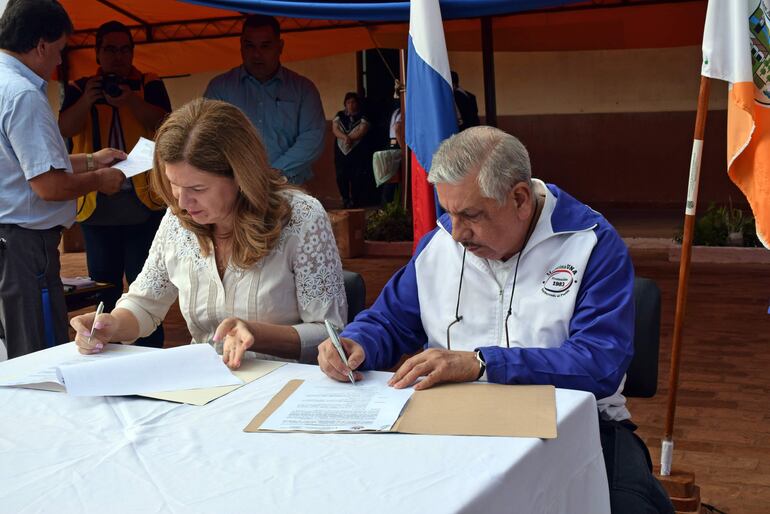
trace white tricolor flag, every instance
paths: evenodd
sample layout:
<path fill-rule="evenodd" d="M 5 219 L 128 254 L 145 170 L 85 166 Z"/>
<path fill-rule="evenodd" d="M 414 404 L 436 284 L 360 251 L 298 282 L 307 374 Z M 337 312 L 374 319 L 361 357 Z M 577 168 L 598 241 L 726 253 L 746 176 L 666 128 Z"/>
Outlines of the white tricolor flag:
<path fill-rule="evenodd" d="M 727 156 L 728 175 L 748 199 L 756 220 L 758 236 L 764 245 L 770 249 L 770 31 L 769 25 L 770 0 L 709 0 L 703 43 L 702 75 L 730 82 L 728 103 Z"/>

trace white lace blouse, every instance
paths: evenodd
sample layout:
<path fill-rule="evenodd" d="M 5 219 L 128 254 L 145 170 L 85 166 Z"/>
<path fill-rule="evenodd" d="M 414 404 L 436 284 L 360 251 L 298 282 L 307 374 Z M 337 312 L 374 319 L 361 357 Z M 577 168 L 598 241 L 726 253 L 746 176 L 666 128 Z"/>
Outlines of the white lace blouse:
<path fill-rule="evenodd" d="M 181 226 L 179 219 L 168 211 L 162 220 L 141 273 L 115 306 L 130 310 L 138 320 L 141 338 L 151 334 L 164 318 L 175 299 L 179 298 L 180 309 L 195 343 L 211 342 L 217 326 L 227 317 L 234 316 L 245 320 L 292 326 L 298 332 L 301 343 L 300 362 L 315 362 L 317 345 L 327 337 L 323 323 L 326 317 L 341 328 L 348 318 L 341 263 L 328 217 L 318 200 L 298 191 L 285 192 L 291 202 L 292 214 L 272 252 L 247 269 L 236 268 L 231 262 L 220 281 L 213 252 L 204 258 L 194 234 Z"/>

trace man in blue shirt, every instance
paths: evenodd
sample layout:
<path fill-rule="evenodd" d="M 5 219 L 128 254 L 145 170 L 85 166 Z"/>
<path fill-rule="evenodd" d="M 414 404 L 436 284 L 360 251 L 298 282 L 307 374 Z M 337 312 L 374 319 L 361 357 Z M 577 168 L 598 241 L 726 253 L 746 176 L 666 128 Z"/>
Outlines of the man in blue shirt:
<path fill-rule="evenodd" d="M 326 122 L 318 90 L 309 79 L 281 66 L 280 57 L 284 43 L 280 36 L 280 24 L 272 16 L 254 15 L 245 20 L 241 37 L 241 53 L 243 64 L 211 80 L 204 94 L 206 98 L 226 101 L 241 109 L 257 129 L 267 149 L 271 166 L 278 169 L 294 184 L 302 184 L 312 177 L 311 165 L 320 155 L 323 149 Z"/>
<path fill-rule="evenodd" d="M 0 20 L 0 339 L 4 341 L 9 359 L 69 340 L 67 315 L 62 284 L 59 275 L 60 267 L 58 249 L 62 227 L 69 227 L 75 219 L 75 198 L 94 190 L 110 194 L 118 191 L 124 178 L 120 170 L 105 167 L 126 157 L 123 152 L 108 148 L 95 153 L 69 156 L 47 99 L 47 80 L 61 61 L 61 53 L 72 30 L 71 21 L 61 5 L 55 0 L 10 0 Z"/>

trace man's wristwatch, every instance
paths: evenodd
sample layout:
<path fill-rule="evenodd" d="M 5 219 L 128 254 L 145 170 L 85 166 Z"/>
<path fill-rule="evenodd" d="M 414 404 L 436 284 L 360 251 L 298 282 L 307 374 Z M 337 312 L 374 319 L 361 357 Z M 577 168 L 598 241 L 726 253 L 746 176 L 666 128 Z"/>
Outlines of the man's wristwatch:
<path fill-rule="evenodd" d="M 92 171 L 96 169 L 94 159 L 93 153 L 86 153 L 86 171 Z"/>
<path fill-rule="evenodd" d="M 479 380 L 484 374 L 486 370 L 486 363 L 484 358 L 483 355 L 479 349 L 476 349 L 474 352 L 476 360 L 478 361 L 480 368 L 479 373 L 476 379 L 477 380 Z"/>

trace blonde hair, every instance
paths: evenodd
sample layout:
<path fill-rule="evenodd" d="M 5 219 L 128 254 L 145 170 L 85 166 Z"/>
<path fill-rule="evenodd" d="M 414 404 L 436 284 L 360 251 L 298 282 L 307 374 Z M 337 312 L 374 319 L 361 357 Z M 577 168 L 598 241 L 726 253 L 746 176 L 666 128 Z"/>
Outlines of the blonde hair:
<path fill-rule="evenodd" d="M 234 179 L 238 193 L 233 209 L 232 260 L 237 267 L 247 268 L 269 253 L 278 241 L 283 227 L 291 217 L 291 206 L 283 191 L 294 189 L 278 171 L 270 167 L 264 145 L 252 124 L 239 109 L 228 103 L 200 98 L 192 101 L 171 113 L 157 131 L 153 165 L 150 177 L 152 188 L 160 195 L 183 226 L 195 234 L 204 255 L 208 255 L 213 244 L 214 226 L 197 224 L 186 211 L 180 208 L 165 172 L 165 164 L 184 162 L 205 172 Z"/>

